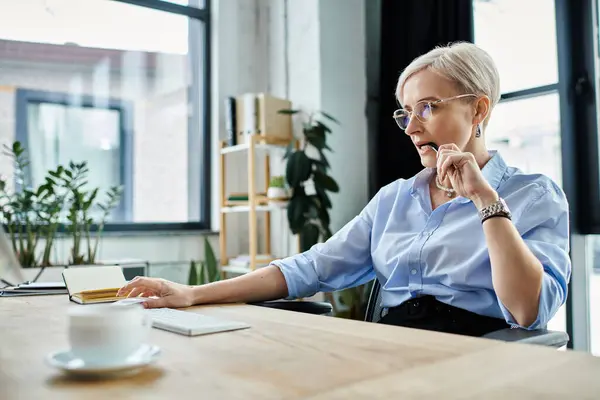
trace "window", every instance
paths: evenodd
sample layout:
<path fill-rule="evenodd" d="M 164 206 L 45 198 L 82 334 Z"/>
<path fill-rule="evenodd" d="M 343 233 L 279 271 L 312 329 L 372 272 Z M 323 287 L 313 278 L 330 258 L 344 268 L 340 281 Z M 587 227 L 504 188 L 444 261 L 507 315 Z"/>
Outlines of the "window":
<path fill-rule="evenodd" d="M 513 92 L 557 83 L 558 79 L 558 66 L 556 36 L 556 25 L 554 0 L 474 0 L 474 30 L 476 43 L 490 53 L 497 65 L 501 78 L 501 89 L 503 93 Z"/>
<path fill-rule="evenodd" d="M 500 102 L 493 111 L 486 134 L 488 148 L 499 150 L 506 162 L 528 173 L 544 173 L 562 186 L 561 128 L 558 88 L 558 65 L 556 37 L 555 0 L 533 0 L 524 2 L 516 0 L 474 0 L 474 26 L 475 42 L 490 54 L 496 63 L 500 74 L 502 96 Z M 567 331 L 566 306 L 564 304 L 548 325 L 549 329 Z"/>
<path fill-rule="evenodd" d="M 120 205 L 112 217 L 112 229 L 125 230 L 153 228 L 179 228 L 200 229 L 209 227 L 209 174 L 208 68 L 209 64 L 207 43 L 208 11 L 203 0 L 85 0 L 50 0 L 46 1 L 22 0 L 6 8 L 0 15 L 0 143 L 7 144 L 19 139 L 26 147 L 31 162 L 30 185 L 38 185 L 47 170 L 64 163 L 87 161 L 90 170 L 89 187 L 98 187 L 103 191 L 116 184 L 123 186 L 124 192 Z M 12 173 L 11 161 L 2 157 L 0 170 Z"/>

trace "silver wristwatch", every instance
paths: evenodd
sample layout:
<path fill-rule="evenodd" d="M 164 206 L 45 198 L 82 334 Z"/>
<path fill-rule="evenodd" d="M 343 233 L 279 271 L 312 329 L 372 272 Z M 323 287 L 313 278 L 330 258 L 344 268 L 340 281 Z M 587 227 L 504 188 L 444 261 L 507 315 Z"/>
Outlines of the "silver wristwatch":
<path fill-rule="evenodd" d="M 486 220 L 493 217 L 502 217 L 506 218 L 511 219 L 512 217 L 511 213 L 504 199 L 500 198 L 494 203 L 479 210 L 479 214 L 482 224 Z"/>

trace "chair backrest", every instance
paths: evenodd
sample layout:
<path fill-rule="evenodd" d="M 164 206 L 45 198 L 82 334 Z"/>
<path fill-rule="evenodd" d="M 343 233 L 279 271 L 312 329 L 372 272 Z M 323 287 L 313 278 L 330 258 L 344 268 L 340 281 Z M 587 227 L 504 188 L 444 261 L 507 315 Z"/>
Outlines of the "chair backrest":
<path fill-rule="evenodd" d="M 511 329 L 508 328 L 489 333 L 483 337 L 489 339 L 493 339 L 510 342 L 516 342 L 534 344 L 558 348 L 566 346 L 569 341 L 569 336 L 566 332 L 558 331 L 548 331 L 545 327 L 537 330 Z M 377 322 L 381 319 L 381 315 L 383 308 L 381 298 L 381 286 L 376 278 L 373 283 L 366 310 L 365 317 L 365 322 Z"/>
<path fill-rule="evenodd" d="M 381 304 L 381 287 L 379 282 L 376 277 L 373 282 L 373 283 L 366 310 L 365 317 L 365 322 L 378 322 L 381 318 L 382 307 Z"/>

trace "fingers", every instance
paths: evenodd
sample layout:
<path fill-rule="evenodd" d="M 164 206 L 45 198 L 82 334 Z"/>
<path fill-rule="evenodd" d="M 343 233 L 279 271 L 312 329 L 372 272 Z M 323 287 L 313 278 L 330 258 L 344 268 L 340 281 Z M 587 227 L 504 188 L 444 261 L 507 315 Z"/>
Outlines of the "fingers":
<path fill-rule="evenodd" d="M 443 170 L 443 166 L 446 161 L 450 156 L 454 154 L 458 154 L 458 152 L 454 150 L 451 150 L 447 148 L 443 150 L 439 150 L 436 162 L 436 165 L 438 172 L 439 177 L 442 182 L 444 177 L 445 179 L 445 174 Z"/>
<path fill-rule="evenodd" d="M 147 290 L 146 288 L 142 287 L 136 287 L 130 291 L 127 295 L 127 297 L 131 298 L 132 297 L 137 297 L 142 293 Z"/>
<path fill-rule="evenodd" d="M 151 298 L 142 303 L 142 305 L 146 308 L 160 308 L 167 307 L 168 305 L 168 299 L 163 297 L 164 298 Z"/>
<path fill-rule="evenodd" d="M 131 292 L 134 288 L 142 288 L 145 290 L 160 292 L 162 281 L 161 279 L 156 278 L 140 277 L 136 277 L 118 291 L 117 295 L 122 296 L 127 293 Z"/>
<path fill-rule="evenodd" d="M 440 152 L 443 150 L 449 150 L 459 152 L 461 151 L 459 147 L 455 144 L 453 143 L 449 143 L 447 144 L 443 144 L 439 146 L 438 152 Z"/>
<path fill-rule="evenodd" d="M 438 171 L 439 176 L 442 181 L 446 178 L 448 173 L 453 169 L 460 169 L 464 163 L 468 161 L 469 158 L 467 154 L 463 153 L 454 153 L 452 154 L 448 154 L 444 159 L 441 166 Z"/>

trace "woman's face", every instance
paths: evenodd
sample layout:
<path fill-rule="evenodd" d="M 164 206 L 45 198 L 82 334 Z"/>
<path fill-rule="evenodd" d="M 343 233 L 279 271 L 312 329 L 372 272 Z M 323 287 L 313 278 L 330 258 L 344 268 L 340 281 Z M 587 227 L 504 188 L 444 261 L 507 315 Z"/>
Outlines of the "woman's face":
<path fill-rule="evenodd" d="M 436 164 L 436 153 L 426 144 L 432 142 L 438 145 L 454 143 L 463 151 L 470 151 L 474 137 L 475 127 L 478 122 L 475 117 L 477 113 L 475 106 L 477 102 L 477 96 L 465 97 L 431 105 L 425 112 L 428 119 L 424 122 L 412 114 L 404 132 L 411 138 L 421 158 L 422 164 L 426 167 L 434 168 Z M 451 98 L 462 94 L 451 81 L 427 69 L 424 69 L 416 73 L 406 80 L 403 90 L 401 102 L 404 110 L 411 111 L 417 108 L 423 110 L 423 105 L 438 100 Z"/>

